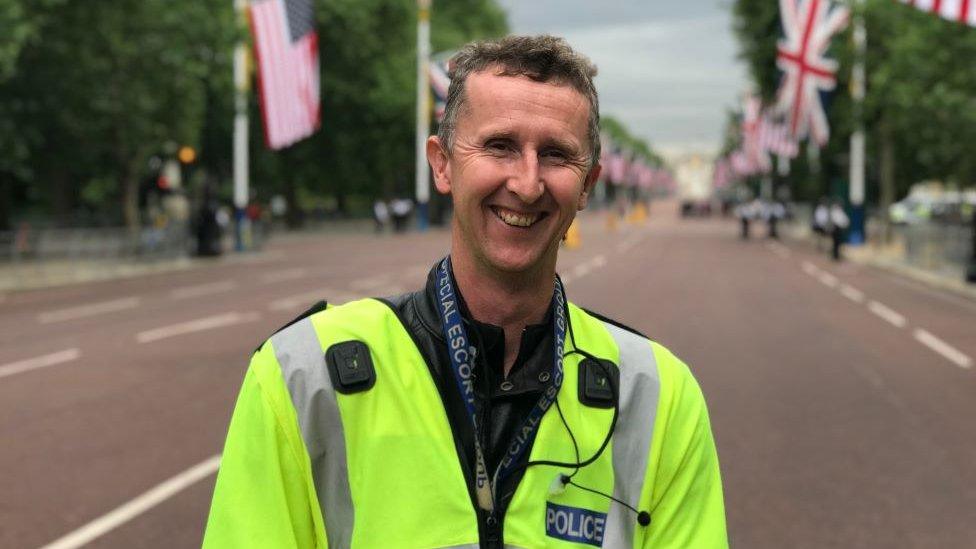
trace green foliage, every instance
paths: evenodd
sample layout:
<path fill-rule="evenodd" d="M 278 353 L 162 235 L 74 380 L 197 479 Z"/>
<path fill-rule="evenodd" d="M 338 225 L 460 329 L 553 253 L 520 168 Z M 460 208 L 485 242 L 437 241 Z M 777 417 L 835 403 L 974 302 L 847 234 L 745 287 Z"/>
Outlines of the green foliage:
<path fill-rule="evenodd" d="M 236 40 L 245 35 L 229 0 L 0 0 L 0 123 L 0 228 L 14 221 L 10 215 L 31 212 L 67 219 L 81 207 L 138 224 L 138 181 L 148 176 L 148 159 L 184 144 L 194 146 L 200 152 L 193 179 L 217 182 L 219 196 L 230 196 L 233 116 L 232 53 Z M 251 187 L 260 199 L 282 191 L 290 196 L 329 196 L 342 207 L 350 195 L 374 196 L 412 191 L 416 76 L 416 4 L 414 0 L 319 0 L 316 4 L 320 42 L 323 119 L 321 132 L 281 152 L 265 150 L 255 89 L 250 101 Z M 493 0 L 461 0 L 434 3 L 432 29 L 433 51 L 452 50 L 470 39 L 504 35 L 508 31 L 504 14 Z"/>
<path fill-rule="evenodd" d="M 903 196 L 912 183 L 927 179 L 938 179 L 969 186 L 976 182 L 976 162 L 971 145 L 976 137 L 976 30 L 888 0 L 867 0 L 860 9 L 864 17 L 868 40 L 866 57 L 867 93 L 863 108 L 863 119 L 867 137 L 868 199 L 877 198 L 881 128 L 887 124 L 896 153 L 895 190 Z M 828 188 L 828 182 L 847 179 L 849 138 L 856 126 L 856 110 L 848 90 L 854 53 L 852 27 L 834 39 L 831 53 L 840 63 L 837 89 L 832 95 L 829 111 L 832 138 L 822 153 L 821 170 L 811 172 L 805 157 L 794 161 L 791 183 L 800 196 L 816 196 Z M 775 50 L 779 32 L 777 3 L 765 0 L 735 0 L 733 11 L 741 57 L 746 62 L 758 91 L 770 103 L 779 80 L 775 65 Z"/>

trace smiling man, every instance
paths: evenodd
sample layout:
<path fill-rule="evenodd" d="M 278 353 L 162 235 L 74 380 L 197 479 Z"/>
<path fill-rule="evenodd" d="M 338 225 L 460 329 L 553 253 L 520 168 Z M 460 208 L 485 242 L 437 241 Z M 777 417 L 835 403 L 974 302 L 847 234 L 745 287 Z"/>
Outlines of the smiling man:
<path fill-rule="evenodd" d="M 271 337 L 254 355 L 231 423 L 204 544 L 210 547 L 679 547 L 727 547 L 721 483 L 713 438 L 702 394 L 686 366 L 665 349 L 636 332 L 568 302 L 555 270 L 559 243 L 599 177 L 599 111 L 592 64 L 557 37 L 516 37 L 468 45 L 454 58 L 444 123 L 426 147 L 438 191 L 451 196 L 454 206 L 451 253 L 433 266 L 425 289 L 392 298 L 361 300 L 337 307 L 316 307 Z"/>

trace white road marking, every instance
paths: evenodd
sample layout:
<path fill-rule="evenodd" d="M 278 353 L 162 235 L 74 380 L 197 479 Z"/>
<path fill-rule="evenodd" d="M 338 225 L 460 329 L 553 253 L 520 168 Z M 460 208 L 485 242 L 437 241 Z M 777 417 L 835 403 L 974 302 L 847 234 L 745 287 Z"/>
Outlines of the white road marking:
<path fill-rule="evenodd" d="M 802 268 L 807 274 L 815 277 L 819 275 L 820 271 L 815 265 L 808 261 L 804 261 L 802 264 Z"/>
<path fill-rule="evenodd" d="M 766 247 L 779 256 L 785 259 L 791 257 L 791 251 L 784 245 L 780 243 L 776 242 L 767 242 Z"/>
<path fill-rule="evenodd" d="M 294 268 L 292 269 L 287 269 L 264 274 L 259 279 L 260 284 L 270 284 L 301 279 L 308 275 L 308 270 L 304 268 Z"/>
<path fill-rule="evenodd" d="M 366 291 L 370 289 L 379 287 L 390 284 L 390 275 L 386 274 L 357 280 L 350 283 L 350 287 L 358 291 Z"/>
<path fill-rule="evenodd" d="M 846 284 L 842 284 L 839 291 L 844 296 L 852 301 L 856 303 L 862 303 L 864 300 L 864 294 L 859 290 L 851 286 Z"/>
<path fill-rule="evenodd" d="M 103 302 L 94 303 L 58 310 L 42 312 L 38 314 L 38 321 L 43 324 L 46 324 L 78 319 L 137 307 L 140 303 L 140 298 L 132 296 Z"/>
<path fill-rule="evenodd" d="M 235 280 L 227 280 L 218 282 L 192 286 L 177 288 L 171 291 L 169 295 L 173 299 L 184 299 L 200 297 L 230 291 L 238 287 Z"/>
<path fill-rule="evenodd" d="M 212 475 L 219 469 L 220 455 L 216 455 L 167 480 L 106 514 L 54 541 L 46 545 L 41 549 L 76 549 L 115 529 L 194 484 Z"/>
<path fill-rule="evenodd" d="M 593 268 L 587 263 L 582 263 L 577 265 L 572 269 L 572 273 L 575 278 L 580 278 L 587 275 Z"/>
<path fill-rule="evenodd" d="M 824 271 L 819 274 L 818 278 L 820 282 L 829 287 L 832 288 L 836 287 L 838 283 L 838 279 L 833 275 L 829 273 Z"/>
<path fill-rule="evenodd" d="M 592 264 L 594 268 L 601 268 L 607 266 L 607 260 L 605 255 L 601 254 L 596 256 L 591 260 L 591 264 Z"/>
<path fill-rule="evenodd" d="M 916 340 L 938 353 L 961 368 L 968 369 L 972 367 L 972 359 L 968 356 L 934 335 L 927 331 L 919 328 L 914 331 L 914 336 Z"/>
<path fill-rule="evenodd" d="M 37 357 L 22 360 L 0 366 L 0 378 L 20 373 L 76 360 L 82 355 L 78 348 L 72 348 Z"/>
<path fill-rule="evenodd" d="M 884 320 L 901 329 L 907 325 L 907 321 L 905 317 L 899 313 L 891 309 L 879 302 L 873 300 L 869 302 L 868 307 L 870 311 Z"/>
<path fill-rule="evenodd" d="M 137 334 L 135 339 L 140 343 L 147 343 L 182 335 L 255 321 L 261 316 L 255 312 L 240 313 L 236 312 L 230 312 L 144 331 Z"/>
<path fill-rule="evenodd" d="M 275 300 L 268 305 L 268 309 L 274 311 L 284 311 L 302 308 L 307 308 L 321 300 L 325 300 L 331 303 L 342 303 L 360 297 L 330 288 L 322 288 L 317 290 L 302 293 Z"/>

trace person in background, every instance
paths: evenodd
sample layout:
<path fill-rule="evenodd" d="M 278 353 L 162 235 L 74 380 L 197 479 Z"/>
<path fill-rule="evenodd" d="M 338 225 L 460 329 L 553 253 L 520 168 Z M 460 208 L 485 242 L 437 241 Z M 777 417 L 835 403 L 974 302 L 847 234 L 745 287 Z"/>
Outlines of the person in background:
<path fill-rule="evenodd" d="M 389 209 L 385 201 L 381 199 L 377 199 L 373 204 L 373 213 L 375 225 L 375 232 L 378 234 L 382 234 L 389 223 L 390 219 L 390 214 Z"/>
<path fill-rule="evenodd" d="M 842 258 L 842 245 L 846 235 L 846 231 L 850 224 L 849 219 L 840 200 L 835 199 L 830 206 L 828 226 L 832 240 L 832 249 L 831 256 L 834 261 L 840 261 Z"/>

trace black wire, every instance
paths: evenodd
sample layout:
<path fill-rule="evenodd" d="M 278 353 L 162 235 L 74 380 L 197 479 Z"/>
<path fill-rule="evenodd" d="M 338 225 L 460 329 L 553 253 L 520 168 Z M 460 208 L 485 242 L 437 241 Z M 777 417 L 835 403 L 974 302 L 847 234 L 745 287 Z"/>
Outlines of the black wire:
<path fill-rule="evenodd" d="M 569 484 L 585 491 L 606 497 L 620 504 L 634 512 L 639 514 L 640 511 L 623 501 L 608 494 L 583 486 L 572 481 L 570 477 L 564 475 L 561 480 L 566 484 Z"/>

